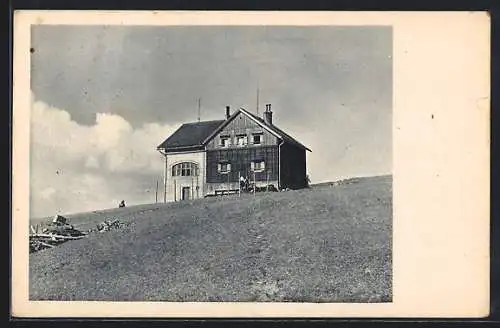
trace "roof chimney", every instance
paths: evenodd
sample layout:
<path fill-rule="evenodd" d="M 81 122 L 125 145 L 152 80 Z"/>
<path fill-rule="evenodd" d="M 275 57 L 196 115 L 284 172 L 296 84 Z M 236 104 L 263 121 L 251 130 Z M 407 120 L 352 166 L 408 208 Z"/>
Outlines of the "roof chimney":
<path fill-rule="evenodd" d="M 268 125 L 272 125 L 272 117 L 271 104 L 266 104 L 266 108 L 264 114 L 264 120 Z"/>
<path fill-rule="evenodd" d="M 230 116 L 230 106 L 226 106 L 226 118 L 227 120 Z"/>

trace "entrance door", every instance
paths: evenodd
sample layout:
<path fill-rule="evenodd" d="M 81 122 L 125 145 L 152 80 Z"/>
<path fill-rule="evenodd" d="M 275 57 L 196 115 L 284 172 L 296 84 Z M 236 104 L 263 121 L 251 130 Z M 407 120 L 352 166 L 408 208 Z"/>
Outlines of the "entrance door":
<path fill-rule="evenodd" d="M 182 200 L 189 200 L 190 198 L 190 187 L 182 187 Z"/>

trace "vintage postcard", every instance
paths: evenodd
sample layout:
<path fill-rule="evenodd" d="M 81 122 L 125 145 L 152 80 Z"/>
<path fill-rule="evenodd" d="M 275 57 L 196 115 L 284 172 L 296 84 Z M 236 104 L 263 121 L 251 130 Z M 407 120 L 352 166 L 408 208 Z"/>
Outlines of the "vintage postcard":
<path fill-rule="evenodd" d="M 489 16 L 483 12 L 177 12 L 21 11 L 14 14 L 14 34 L 12 316 L 26 317 L 481 317 L 489 314 Z"/>

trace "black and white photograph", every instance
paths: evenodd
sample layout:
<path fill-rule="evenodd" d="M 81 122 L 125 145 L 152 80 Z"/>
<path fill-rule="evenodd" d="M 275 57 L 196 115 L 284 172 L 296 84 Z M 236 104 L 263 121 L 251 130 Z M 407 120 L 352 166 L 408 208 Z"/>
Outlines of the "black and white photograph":
<path fill-rule="evenodd" d="M 391 302 L 392 166 L 391 146 L 392 116 L 392 27 L 194 26 L 161 27 L 139 26 L 59 26 L 41 25 L 32 27 L 31 54 L 30 225 L 30 300 L 57 300 L 233 302 Z"/>
<path fill-rule="evenodd" d="M 480 13 L 250 13 L 86 12 L 18 12 L 14 72 L 13 225 L 13 301 L 19 315 L 117 317 L 162 316 L 434 316 L 455 314 L 478 317 L 487 312 L 488 207 L 484 197 L 488 189 L 489 68 L 486 59 L 488 18 Z"/>

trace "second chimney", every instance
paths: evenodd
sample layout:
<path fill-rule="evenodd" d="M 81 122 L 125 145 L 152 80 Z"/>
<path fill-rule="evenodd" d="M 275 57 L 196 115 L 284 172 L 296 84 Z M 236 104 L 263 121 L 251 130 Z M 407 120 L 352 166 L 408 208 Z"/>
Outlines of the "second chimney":
<path fill-rule="evenodd" d="M 230 116 L 230 106 L 226 106 L 226 118 L 227 120 Z"/>
<path fill-rule="evenodd" d="M 271 104 L 266 104 L 266 108 L 264 114 L 264 120 L 268 125 L 272 125 L 272 117 Z"/>

